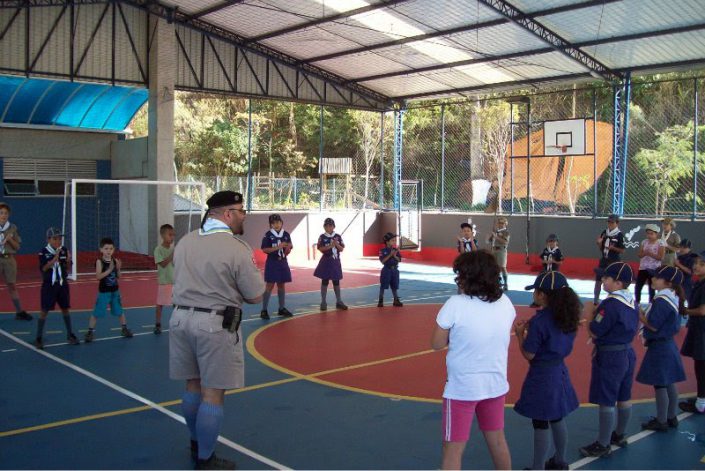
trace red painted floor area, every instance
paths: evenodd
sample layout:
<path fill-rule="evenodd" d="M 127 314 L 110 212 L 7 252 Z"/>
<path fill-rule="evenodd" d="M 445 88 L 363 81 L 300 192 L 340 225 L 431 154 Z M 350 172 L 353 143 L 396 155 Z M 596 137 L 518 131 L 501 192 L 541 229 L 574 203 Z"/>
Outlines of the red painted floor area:
<path fill-rule="evenodd" d="M 156 272 L 146 273 L 124 274 L 120 281 L 122 299 L 125 307 L 138 307 L 154 305 L 156 296 Z M 85 276 L 70 284 L 71 288 L 71 301 L 72 309 L 82 310 L 92 309 L 96 298 L 98 283 L 89 276 Z M 30 279 L 26 276 L 18 281 L 17 286 L 23 308 L 28 311 L 35 312 L 40 309 L 40 293 L 41 281 L 37 275 L 34 279 Z M 314 267 L 292 267 L 292 283 L 287 284 L 287 292 L 291 293 L 311 291 L 318 291 L 320 286 L 320 280 L 313 276 Z M 375 270 L 356 269 L 345 271 L 342 285 L 346 288 L 359 287 L 379 283 L 379 272 Z M 6 288 L 0 279 L 0 312 L 15 312 Z"/>
<path fill-rule="evenodd" d="M 440 399 L 446 377 L 445 364 L 445 352 L 430 352 L 430 338 L 436 315 L 441 305 L 408 305 L 401 308 L 362 308 L 298 317 L 269 326 L 259 332 L 254 341 L 254 346 L 258 354 L 281 368 L 301 374 L 327 373 L 317 374 L 317 378 L 345 387 L 361 389 L 371 392 L 435 400 Z M 587 342 L 588 338 L 585 329 L 581 328 L 575 343 L 574 351 L 567 361 L 573 383 L 581 403 L 588 401 L 592 345 Z M 508 374 L 511 387 L 507 403 L 515 403 L 521 391 L 521 385 L 528 369 L 528 363 L 520 354 L 516 340 L 512 336 Z M 688 380 L 678 385 L 681 394 L 696 391 L 691 361 L 684 359 Z M 633 394 L 634 399 L 649 399 L 653 397 L 653 388 L 635 383 Z M 519 318 L 529 318 L 534 310 L 520 305 L 517 309 Z M 635 348 L 640 366 L 645 349 L 635 340 Z M 683 329 L 676 342 L 680 345 L 685 334 Z"/>

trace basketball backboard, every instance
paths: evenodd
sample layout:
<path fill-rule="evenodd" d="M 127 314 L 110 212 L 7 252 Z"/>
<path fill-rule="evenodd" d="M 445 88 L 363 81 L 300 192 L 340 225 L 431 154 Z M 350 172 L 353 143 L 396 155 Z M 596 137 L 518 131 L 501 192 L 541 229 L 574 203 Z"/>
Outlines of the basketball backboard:
<path fill-rule="evenodd" d="M 585 137 L 585 119 L 573 119 L 567 120 L 548 121 L 544 122 L 544 155 L 584 155 L 586 146 Z"/>

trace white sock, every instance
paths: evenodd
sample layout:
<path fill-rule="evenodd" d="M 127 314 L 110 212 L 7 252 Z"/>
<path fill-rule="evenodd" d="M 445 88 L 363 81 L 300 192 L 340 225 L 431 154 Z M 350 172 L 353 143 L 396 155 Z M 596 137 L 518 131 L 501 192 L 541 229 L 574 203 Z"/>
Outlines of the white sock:
<path fill-rule="evenodd" d="M 700 412 L 705 412 L 705 398 L 700 398 L 699 396 L 696 400 L 695 405 L 696 409 Z"/>

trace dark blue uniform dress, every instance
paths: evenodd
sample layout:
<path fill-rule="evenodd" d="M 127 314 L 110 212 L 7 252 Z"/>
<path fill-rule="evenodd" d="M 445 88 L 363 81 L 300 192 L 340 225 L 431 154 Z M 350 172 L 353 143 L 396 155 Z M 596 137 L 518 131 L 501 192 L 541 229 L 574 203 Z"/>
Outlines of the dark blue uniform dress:
<path fill-rule="evenodd" d="M 264 272 L 264 281 L 267 283 L 287 283 L 292 281 L 291 273 L 286 254 L 283 248 L 267 254 Z M 291 243 L 291 238 L 288 232 L 282 230 L 281 237 L 270 230 L 264 235 L 260 248 L 265 249 L 279 246 L 284 242 Z"/>
<path fill-rule="evenodd" d="M 557 247 L 552 251 L 545 247 L 541 254 L 541 258 L 544 272 L 551 271 L 557 271 L 559 266 L 547 263 L 550 256 L 555 263 L 555 261 L 559 262 L 563 261 L 563 256 L 559 248 Z"/>
<path fill-rule="evenodd" d="M 380 284 L 382 289 L 386 289 L 391 288 L 395 290 L 399 288 L 399 272 L 398 267 L 399 261 L 392 255 L 383 265 L 380 276 Z M 392 252 L 393 248 L 386 246 L 379 251 L 380 262 Z M 402 258 L 400 251 L 395 254 L 400 259 Z"/>
<path fill-rule="evenodd" d="M 690 316 L 687 325 L 687 333 L 681 349 L 681 354 L 685 356 L 691 357 L 695 360 L 705 360 L 705 317 L 701 316 Z M 690 309 L 699 307 L 705 303 L 705 280 L 702 280 L 694 285 L 688 302 L 688 308 Z"/>
<path fill-rule="evenodd" d="M 569 373 L 564 360 L 572 351 L 576 333 L 564 333 L 557 327 L 550 309 L 545 308 L 538 311 L 529 323 L 527 336 L 523 344 L 524 351 L 535 354 L 530 363 L 529 370 L 523 384 L 520 398 L 514 408 L 519 414 L 532 419 L 553 421 L 565 417 L 579 406 L 578 400 L 570 379 Z"/>
<path fill-rule="evenodd" d="M 59 248 L 59 264 L 58 269 L 54 268 L 41 272 L 43 280 L 41 290 L 41 309 L 45 312 L 51 311 L 57 303 L 61 309 L 70 309 L 70 296 L 68 280 L 66 278 L 68 273 L 67 269 L 68 261 L 68 250 L 64 247 Z M 38 255 L 40 269 L 55 257 L 53 252 L 52 254 L 46 246 Z"/>
<path fill-rule="evenodd" d="M 340 259 L 340 252 L 339 254 L 336 248 L 323 252 L 318 264 L 314 272 L 314 276 L 324 280 L 330 280 L 334 281 L 341 280 L 343 277 L 342 269 Z M 344 246 L 342 238 L 339 234 L 334 234 L 331 238 L 325 233 L 318 238 L 317 248 L 320 248 L 333 245 L 332 244 L 333 239 L 337 240 L 340 245 Z"/>
<path fill-rule="evenodd" d="M 646 315 L 649 324 L 658 330 L 654 331 L 644 327 L 643 335 L 647 349 L 636 379 L 639 383 L 657 386 L 667 386 L 674 383 L 684 381 L 686 377 L 679 352 L 673 338 L 680 329 L 680 315 L 677 310 L 678 300 L 672 290 L 664 290 L 657 295 L 647 310 Z"/>
<path fill-rule="evenodd" d="M 681 285 L 683 288 L 687 299 L 689 299 L 692 291 L 693 284 L 692 275 L 692 271 L 695 260 L 698 257 L 696 253 L 690 253 L 678 255 L 678 262 L 682 265 L 689 269 L 691 273 L 682 272 L 684 277 L 683 282 Z"/>
<path fill-rule="evenodd" d="M 600 236 L 605 238 L 603 245 L 599 248 L 602 252 L 602 256 L 600 259 L 598 267 L 594 270 L 596 275 L 596 280 L 600 281 L 605 268 L 612 263 L 617 262 L 621 260 L 620 254 L 613 251 L 608 251 L 606 255 L 604 249 L 608 246 L 610 247 L 625 248 L 624 237 L 623 233 L 621 231 L 612 236 L 608 236 L 606 230 L 603 230 Z"/>
<path fill-rule="evenodd" d="M 611 293 L 598 307 L 595 317 L 589 327 L 594 335 L 595 352 L 592 362 L 592 372 L 589 395 L 589 402 L 605 406 L 614 406 L 617 401 L 621 402 L 630 400 L 636 360 L 635 354 L 631 344 L 637 331 L 639 319 L 638 312 L 633 303 L 633 295 L 628 290 L 622 290 Z"/>

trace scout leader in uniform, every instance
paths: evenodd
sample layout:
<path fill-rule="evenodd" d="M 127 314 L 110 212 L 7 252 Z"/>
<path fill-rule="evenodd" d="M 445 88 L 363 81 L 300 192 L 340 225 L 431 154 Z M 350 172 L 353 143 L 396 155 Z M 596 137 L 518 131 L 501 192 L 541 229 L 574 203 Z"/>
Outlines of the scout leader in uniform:
<path fill-rule="evenodd" d="M 182 403 L 182 411 L 190 432 L 192 456 L 196 461 L 196 469 L 235 469 L 235 463 L 215 456 L 214 451 L 222 420 L 224 391 L 244 386 L 243 336 L 239 327 L 243 302 L 253 304 L 261 301 L 265 286 L 259 271 L 254 263 L 252 249 L 241 238 L 245 216 L 242 194 L 230 191 L 220 191 L 207 200 L 208 209 L 201 228 L 184 236 L 176 247 L 174 254 L 174 277 L 173 300 L 175 308 L 170 320 L 170 378 L 187 381 Z"/>

